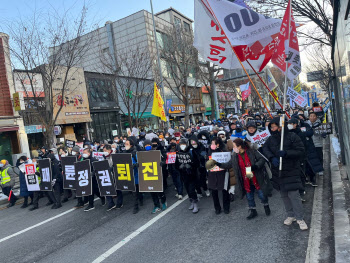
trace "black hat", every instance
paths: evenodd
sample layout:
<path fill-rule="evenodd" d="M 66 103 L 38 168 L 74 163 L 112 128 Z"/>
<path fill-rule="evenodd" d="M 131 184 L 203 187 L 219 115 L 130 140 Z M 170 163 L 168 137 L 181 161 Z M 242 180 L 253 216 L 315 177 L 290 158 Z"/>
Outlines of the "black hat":
<path fill-rule="evenodd" d="M 291 118 L 288 122 L 288 124 L 298 124 L 298 120 L 295 118 Z"/>
<path fill-rule="evenodd" d="M 248 121 L 246 127 L 247 128 L 252 127 L 257 128 L 257 126 L 255 122 L 256 121 Z"/>
<path fill-rule="evenodd" d="M 180 144 L 186 144 L 187 146 L 187 139 L 183 138 L 182 138 L 179 143 Z"/>
<path fill-rule="evenodd" d="M 151 141 L 147 139 L 146 139 L 143 144 L 144 146 L 148 145 L 152 145 Z"/>

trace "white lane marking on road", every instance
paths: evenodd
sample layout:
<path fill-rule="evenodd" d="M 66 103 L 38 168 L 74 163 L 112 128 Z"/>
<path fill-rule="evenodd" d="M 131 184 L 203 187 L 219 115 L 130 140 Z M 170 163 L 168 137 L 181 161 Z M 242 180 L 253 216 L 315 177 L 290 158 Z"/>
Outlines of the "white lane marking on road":
<path fill-rule="evenodd" d="M 121 241 L 119 242 L 107 251 L 94 260 L 92 263 L 99 263 L 103 261 L 127 243 L 144 231 L 151 226 L 178 206 L 183 202 L 188 199 L 188 196 L 186 196 L 181 200 L 179 200 L 172 205 L 163 212 L 162 212 L 142 226 L 133 232 Z"/>
<path fill-rule="evenodd" d="M 310 226 L 310 230 L 308 242 L 307 252 L 306 256 L 305 263 L 309 263 L 318 262 L 319 260 L 321 240 L 322 213 L 322 207 L 323 185 L 323 181 L 324 177 L 317 176 L 318 187 L 315 188 L 314 195 L 312 215 L 312 218 Z"/>
<path fill-rule="evenodd" d="M 4 238 L 0 239 L 0 243 L 1 243 L 12 238 L 24 233 L 30 230 L 40 226 L 53 220 L 63 216 L 71 212 L 76 210 L 77 209 L 73 208 L 62 213 L 48 219 L 41 222 L 37 224 L 27 228 L 15 233 Z M 99 199 L 100 198 L 97 198 L 93 200 L 95 201 Z"/>

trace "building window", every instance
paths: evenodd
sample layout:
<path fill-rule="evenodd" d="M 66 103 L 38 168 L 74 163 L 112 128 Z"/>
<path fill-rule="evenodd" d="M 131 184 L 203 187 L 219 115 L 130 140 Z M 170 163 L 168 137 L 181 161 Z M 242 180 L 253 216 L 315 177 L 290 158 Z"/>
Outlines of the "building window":
<path fill-rule="evenodd" d="M 113 92 L 113 88 L 112 81 L 107 79 L 91 78 L 89 78 L 88 81 L 89 93 L 91 102 L 108 102 L 113 101 L 113 97 L 114 97 L 112 93 Z"/>
<path fill-rule="evenodd" d="M 190 24 L 184 21 L 183 24 L 185 32 L 190 32 Z"/>
<path fill-rule="evenodd" d="M 176 27 L 180 26 L 181 28 L 181 19 L 177 18 L 179 17 L 174 16 L 174 23 Z"/>

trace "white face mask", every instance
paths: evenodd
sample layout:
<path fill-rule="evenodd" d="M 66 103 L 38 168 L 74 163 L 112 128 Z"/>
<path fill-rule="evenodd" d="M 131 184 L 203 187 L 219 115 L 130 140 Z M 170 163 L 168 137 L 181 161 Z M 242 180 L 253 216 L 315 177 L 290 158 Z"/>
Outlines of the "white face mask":
<path fill-rule="evenodd" d="M 127 142 L 125 141 L 127 140 L 123 140 L 123 143 Z"/>
<path fill-rule="evenodd" d="M 199 146 L 196 144 L 191 145 L 194 147 L 192 148 L 197 148 Z"/>
<path fill-rule="evenodd" d="M 294 125 L 292 124 L 288 124 L 287 126 L 289 130 L 290 130 L 294 129 Z"/>
<path fill-rule="evenodd" d="M 76 155 L 77 153 L 78 152 L 72 151 L 72 155 Z"/>
<path fill-rule="evenodd" d="M 125 146 L 125 149 L 128 150 L 132 147 L 130 146 Z"/>
<path fill-rule="evenodd" d="M 108 156 L 109 154 L 109 152 L 103 152 L 104 157 L 105 156 Z"/>
<path fill-rule="evenodd" d="M 114 140 L 114 142 L 118 143 L 120 141 L 118 140 Z"/>
<path fill-rule="evenodd" d="M 83 156 L 83 158 L 88 158 L 89 156 L 90 155 L 85 153 L 81 156 Z"/>
<path fill-rule="evenodd" d="M 1 163 L 0 166 L 0 168 L 4 166 L 5 165 Z"/>
<path fill-rule="evenodd" d="M 202 136 L 202 139 L 205 140 L 206 140 L 206 136 Z"/>
<path fill-rule="evenodd" d="M 186 145 L 180 145 L 180 148 L 183 152 L 186 148 Z"/>
<path fill-rule="evenodd" d="M 66 157 L 66 154 L 61 154 L 61 157 Z"/>
<path fill-rule="evenodd" d="M 180 137 L 175 137 L 177 141 L 178 139 L 179 141 Z"/>

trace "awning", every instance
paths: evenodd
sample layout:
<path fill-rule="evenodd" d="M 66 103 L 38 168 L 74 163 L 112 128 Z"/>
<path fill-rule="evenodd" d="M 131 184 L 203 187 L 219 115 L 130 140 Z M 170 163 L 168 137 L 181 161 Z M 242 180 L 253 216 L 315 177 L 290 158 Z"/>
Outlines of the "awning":
<path fill-rule="evenodd" d="M 208 111 L 204 114 L 207 116 L 211 115 L 212 112 L 210 110 L 208 113 Z"/>
<path fill-rule="evenodd" d="M 150 113 L 152 112 L 145 112 L 143 113 L 141 118 L 145 118 L 158 117 L 153 115 L 153 114 Z M 135 114 L 131 113 L 129 114 L 132 116 Z M 125 116 L 128 116 L 128 114 L 125 114 Z M 139 116 L 142 114 L 138 114 Z"/>
<path fill-rule="evenodd" d="M 60 119 L 59 120 L 58 118 L 55 124 L 57 125 L 68 124 L 83 123 L 88 122 L 92 122 L 92 119 L 89 117 L 78 117 L 74 118 Z"/>
<path fill-rule="evenodd" d="M 19 130 L 19 126 L 15 125 L 13 126 L 1 126 L 0 128 L 0 132 L 15 131 Z"/>

